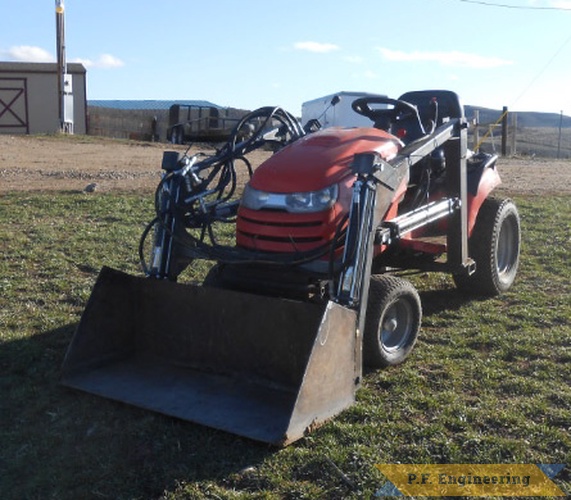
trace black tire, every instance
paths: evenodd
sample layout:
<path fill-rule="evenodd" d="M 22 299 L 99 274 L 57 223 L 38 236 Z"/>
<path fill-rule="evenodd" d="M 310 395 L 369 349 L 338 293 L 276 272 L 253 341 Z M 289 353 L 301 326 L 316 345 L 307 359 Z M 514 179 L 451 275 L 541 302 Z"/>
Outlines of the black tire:
<path fill-rule="evenodd" d="M 514 282 L 519 264 L 520 248 L 520 220 L 516 205 L 509 199 L 487 198 L 480 208 L 472 234 L 469 240 L 469 254 L 476 264 L 476 271 L 470 275 L 453 275 L 456 286 L 465 293 L 492 296 L 498 295 L 508 290 Z"/>
<path fill-rule="evenodd" d="M 419 334 L 422 314 L 421 302 L 418 293 L 411 283 L 401 278 L 385 275 L 372 275 L 370 285 L 363 342 L 363 360 L 365 365 L 372 368 L 379 368 L 397 365 L 403 362 L 413 349 Z"/>
<path fill-rule="evenodd" d="M 174 144 L 182 144 L 183 142 L 184 128 L 181 126 L 177 126 L 172 128 L 171 133 L 171 143 Z"/>

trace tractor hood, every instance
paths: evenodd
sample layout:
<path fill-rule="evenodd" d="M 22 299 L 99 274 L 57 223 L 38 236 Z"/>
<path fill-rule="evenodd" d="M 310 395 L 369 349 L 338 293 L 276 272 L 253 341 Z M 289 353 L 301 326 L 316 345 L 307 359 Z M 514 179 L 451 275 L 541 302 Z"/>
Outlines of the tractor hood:
<path fill-rule="evenodd" d="M 378 152 L 384 160 L 389 160 L 396 155 L 401 145 L 398 139 L 384 131 L 372 128 L 354 128 L 350 129 L 331 128 L 305 136 L 276 153 L 256 169 L 249 183 L 252 188 L 270 193 L 287 193 L 316 191 L 338 183 L 351 174 L 349 166 L 355 154 L 365 152 Z"/>

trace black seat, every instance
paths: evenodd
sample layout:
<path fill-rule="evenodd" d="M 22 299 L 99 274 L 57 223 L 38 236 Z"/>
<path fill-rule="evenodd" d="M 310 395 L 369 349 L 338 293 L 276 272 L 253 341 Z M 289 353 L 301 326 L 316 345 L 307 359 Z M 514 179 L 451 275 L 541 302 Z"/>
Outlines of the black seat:
<path fill-rule="evenodd" d="M 459 97 L 455 92 L 444 90 L 409 91 L 398 98 L 413 105 L 417 108 L 421 123 L 427 135 L 432 133 L 435 129 L 451 119 L 459 119 L 464 118 L 464 109 Z M 419 204 L 427 201 L 430 188 L 431 179 L 438 178 L 446 169 L 446 160 L 442 148 L 436 148 L 425 160 L 414 165 L 410 173 L 409 193 L 401 207 L 411 209 L 416 208 Z M 410 139 L 404 143 L 407 145 L 419 138 L 417 134 L 418 124 L 411 129 L 407 129 L 406 135 Z"/>
<path fill-rule="evenodd" d="M 409 91 L 398 98 L 416 106 L 419 112 L 420 117 L 425 130 L 429 133 L 432 128 L 440 126 L 449 119 L 464 118 L 464 109 L 459 97 L 455 92 L 444 90 L 424 90 L 420 91 Z"/>

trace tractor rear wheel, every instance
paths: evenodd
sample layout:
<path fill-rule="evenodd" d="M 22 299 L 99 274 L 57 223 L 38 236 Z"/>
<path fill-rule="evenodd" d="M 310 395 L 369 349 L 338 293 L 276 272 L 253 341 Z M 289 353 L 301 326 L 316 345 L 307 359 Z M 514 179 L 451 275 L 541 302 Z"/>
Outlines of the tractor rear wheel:
<path fill-rule="evenodd" d="M 493 296 L 498 295 L 508 290 L 512 285 L 515 279 L 519 263 L 520 247 L 520 218 L 515 204 L 508 199 L 487 198 L 480 208 L 472 234 L 469 239 L 469 254 L 476 262 L 476 271 L 470 275 L 453 275 L 456 286 L 467 293 Z"/>
<path fill-rule="evenodd" d="M 172 128 L 171 135 L 171 143 L 174 144 L 182 144 L 184 140 L 184 128 L 181 126 L 177 126 Z"/>
<path fill-rule="evenodd" d="M 385 275 L 372 275 L 370 285 L 363 342 L 363 356 L 364 364 L 372 368 L 380 368 L 400 364 L 406 359 L 414 347 L 419 333 L 422 313 L 421 303 L 418 293 L 411 283 L 401 278 Z"/>

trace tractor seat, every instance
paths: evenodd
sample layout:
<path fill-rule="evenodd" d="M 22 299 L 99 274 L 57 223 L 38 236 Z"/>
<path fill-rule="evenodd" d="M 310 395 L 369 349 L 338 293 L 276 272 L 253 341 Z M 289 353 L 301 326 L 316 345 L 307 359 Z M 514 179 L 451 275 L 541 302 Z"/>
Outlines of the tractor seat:
<path fill-rule="evenodd" d="M 412 124 L 411 128 L 406 130 L 405 138 L 402 138 L 406 145 L 422 137 L 418 131 L 419 127 L 418 122 L 422 125 L 426 134 L 432 133 L 435 129 L 451 119 L 460 119 L 464 118 L 464 109 L 458 95 L 452 91 L 442 90 L 426 90 L 424 91 L 412 91 L 404 94 L 398 99 L 416 106 L 420 119 L 415 119 L 416 124 Z M 437 174 L 445 169 L 445 160 L 442 149 L 440 148 L 430 154 L 430 159 L 427 163 L 419 164 L 411 170 L 411 183 L 415 184 L 415 179 L 422 175 L 422 168 L 428 167 L 433 173 Z"/>
<path fill-rule="evenodd" d="M 464 109 L 459 97 L 455 92 L 444 90 L 424 90 L 407 92 L 398 98 L 416 106 L 420 115 L 420 119 L 427 133 L 430 133 L 434 128 L 438 127 L 450 119 L 460 118 L 464 118 Z"/>

